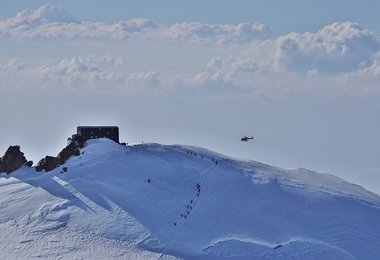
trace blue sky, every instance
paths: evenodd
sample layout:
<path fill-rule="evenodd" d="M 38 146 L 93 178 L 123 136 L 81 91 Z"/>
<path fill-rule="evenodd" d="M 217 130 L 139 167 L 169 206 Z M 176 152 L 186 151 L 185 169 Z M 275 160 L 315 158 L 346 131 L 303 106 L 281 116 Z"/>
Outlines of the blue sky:
<path fill-rule="evenodd" d="M 379 133 L 380 93 L 380 25 L 377 13 L 380 4 L 376 1 L 253 1 L 108 1 L 101 2 L 86 1 L 2 1 L 0 5 L 0 107 L 3 123 L 1 128 L 0 153 L 13 144 L 20 144 L 27 157 L 37 161 L 47 154 L 54 155 L 65 145 L 66 138 L 72 134 L 78 124 L 120 125 L 122 139 L 127 142 L 155 142 L 171 144 L 176 143 L 202 146 L 234 157 L 250 159 L 282 167 L 301 167 L 334 174 L 380 193 Z M 256 141 L 249 143 L 239 142 L 242 135 L 256 135 Z"/>

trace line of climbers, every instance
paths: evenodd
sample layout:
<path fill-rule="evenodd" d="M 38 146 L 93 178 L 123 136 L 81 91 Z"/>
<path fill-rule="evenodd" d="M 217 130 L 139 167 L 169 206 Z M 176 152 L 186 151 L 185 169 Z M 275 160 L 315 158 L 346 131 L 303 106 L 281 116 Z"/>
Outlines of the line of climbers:
<path fill-rule="evenodd" d="M 186 205 L 186 210 L 180 214 L 180 217 L 186 219 L 190 214 L 193 208 L 194 199 L 190 199 L 190 204 Z M 202 184 L 198 183 L 196 185 L 196 195 L 198 199 L 200 197 L 201 189 L 201 185 Z M 197 157 L 197 153 L 196 153 L 192 151 L 187 151 L 187 154 L 193 155 L 196 157 Z M 217 165 L 218 165 L 218 161 L 216 159 L 212 158 L 211 157 L 211 161 Z M 201 158 L 202 159 L 208 158 L 205 156 L 200 154 L 200 155 L 198 154 Z M 177 222 L 173 222 L 174 226 L 177 226 Z"/>
<path fill-rule="evenodd" d="M 195 198 L 190 200 L 190 204 L 186 204 L 186 209 L 184 212 L 180 213 L 180 216 L 183 221 L 187 219 L 189 216 L 195 205 L 196 199 L 199 199 L 201 190 L 201 185 L 200 183 L 196 183 L 196 197 Z M 166 244 L 163 248 L 160 254 L 156 260 L 161 259 L 167 247 L 176 233 L 179 229 L 173 229 L 172 235 L 170 237 Z M 211 157 L 211 161 L 216 164 L 215 165 L 214 167 L 206 172 L 206 176 L 205 179 L 202 184 L 205 184 L 207 180 L 208 175 L 211 174 L 218 164 L 217 160 Z M 192 151 L 187 151 L 187 154 L 195 155 L 193 156 L 197 157 L 197 153 L 196 153 Z M 177 223 L 181 221 L 180 219 L 178 222 L 174 222 L 173 224 L 176 228 L 177 227 Z M 199 156 L 203 159 L 207 158 L 206 156 L 202 155 Z M 150 177 L 147 181 L 149 184 L 151 181 Z"/>
<path fill-rule="evenodd" d="M 192 198 L 190 201 L 190 204 L 186 205 L 186 209 L 182 214 L 181 212 L 180 217 L 186 219 L 190 214 L 193 208 L 193 205 L 194 201 Z M 200 196 L 201 188 L 201 186 L 198 182 L 196 185 L 197 194 L 196 194 L 198 198 Z M 149 183 L 151 183 L 151 178 L 149 178 L 145 180 Z M 174 226 L 177 226 L 177 222 L 174 222 Z"/>
<path fill-rule="evenodd" d="M 181 212 L 180 217 L 186 219 L 190 214 L 193 208 L 193 204 L 194 200 L 192 198 L 190 201 L 190 204 L 186 205 L 186 209 L 182 214 Z M 197 193 L 197 197 L 201 196 L 200 195 L 201 190 L 201 186 L 198 182 L 196 185 Z M 151 179 L 149 177 L 147 180 L 148 183 L 151 183 Z M 174 222 L 174 226 L 177 226 L 177 222 Z"/>
<path fill-rule="evenodd" d="M 196 157 L 197 157 L 197 153 L 196 153 L 192 151 L 187 151 L 187 154 L 194 155 Z M 212 158 L 211 157 L 211 161 L 215 163 L 217 166 L 218 162 L 216 159 Z M 201 159 L 205 159 L 206 157 L 207 156 L 201 155 L 200 154 Z"/>
<path fill-rule="evenodd" d="M 186 205 L 186 210 L 180 214 L 180 217 L 186 219 L 190 214 L 193 209 L 193 203 L 196 201 L 193 199 L 191 199 L 189 204 Z M 201 185 L 200 183 L 196 183 L 196 195 L 198 199 L 200 197 L 201 189 Z M 193 155 L 196 157 L 197 157 L 197 153 L 196 153 L 192 151 L 187 151 L 188 154 Z M 216 159 L 212 158 L 211 157 L 211 161 L 217 165 L 218 165 L 218 161 Z M 149 178 L 145 180 L 149 183 L 151 183 L 151 178 Z M 199 156 L 203 159 L 207 158 L 205 157 L 207 156 L 201 155 Z M 173 222 L 174 226 L 177 226 L 177 222 Z"/>
<path fill-rule="evenodd" d="M 194 199 L 191 199 L 189 204 L 186 205 L 186 209 L 182 214 L 181 212 L 180 217 L 186 219 L 190 214 L 193 209 L 193 207 Z M 201 186 L 198 182 L 196 185 L 197 195 L 197 197 L 199 197 L 201 190 Z M 174 226 L 177 226 L 177 222 L 174 222 Z"/>

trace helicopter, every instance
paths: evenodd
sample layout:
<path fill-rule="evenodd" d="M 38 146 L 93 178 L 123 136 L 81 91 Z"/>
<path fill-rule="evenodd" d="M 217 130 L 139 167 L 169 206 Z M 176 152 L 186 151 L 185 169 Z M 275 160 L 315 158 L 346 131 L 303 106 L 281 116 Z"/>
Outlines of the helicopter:
<path fill-rule="evenodd" d="M 242 142 L 246 142 L 250 140 L 253 140 L 254 136 L 250 137 L 245 136 L 242 138 L 241 139 Z"/>

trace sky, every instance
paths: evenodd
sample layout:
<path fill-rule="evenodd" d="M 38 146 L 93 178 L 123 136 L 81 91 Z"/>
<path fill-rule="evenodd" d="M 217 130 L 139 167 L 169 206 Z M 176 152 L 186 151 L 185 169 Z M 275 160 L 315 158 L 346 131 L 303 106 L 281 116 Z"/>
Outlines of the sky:
<path fill-rule="evenodd" d="M 47 154 L 56 155 L 66 143 L 66 138 L 73 134 L 77 125 L 119 125 L 122 142 L 152 142 L 201 146 L 233 157 L 253 160 L 286 168 L 300 167 L 336 175 L 380 194 L 380 123 L 378 117 L 380 110 L 379 94 L 380 60 L 380 23 L 376 12 L 380 6 L 379 1 L 229 1 L 225 0 L 193 1 L 166 0 L 160 1 L 4 1 L 0 3 L 0 91 L 1 126 L 0 153 L 4 153 L 9 145 L 20 144 L 27 158 L 36 162 Z M 256 136 L 253 142 L 243 143 L 239 140 L 243 135 Z"/>

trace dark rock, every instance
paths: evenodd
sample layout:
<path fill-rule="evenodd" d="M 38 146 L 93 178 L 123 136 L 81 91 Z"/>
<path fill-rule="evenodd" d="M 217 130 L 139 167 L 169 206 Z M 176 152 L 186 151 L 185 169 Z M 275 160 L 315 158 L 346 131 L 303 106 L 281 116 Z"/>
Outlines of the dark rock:
<path fill-rule="evenodd" d="M 3 157 L 1 158 L 0 163 L 0 172 L 5 172 L 8 174 L 18 169 L 27 162 L 23 152 L 20 151 L 20 146 L 15 145 L 17 146 L 10 146 L 7 150 Z"/>
<path fill-rule="evenodd" d="M 63 167 L 63 172 L 67 172 L 68 170 L 68 168 L 67 167 Z"/>
<path fill-rule="evenodd" d="M 77 156 L 81 155 L 80 154 L 80 151 L 78 145 L 74 142 L 72 142 L 64 148 L 58 155 L 57 157 L 59 161 L 60 164 L 62 164 L 69 158 L 74 155 Z"/>
<path fill-rule="evenodd" d="M 50 171 L 63 164 L 72 156 L 78 156 L 81 154 L 79 149 L 82 145 L 77 142 L 72 141 L 59 153 L 57 157 L 47 156 L 39 161 L 36 167 L 36 171 L 41 172 L 43 169 L 46 172 Z M 65 166 L 64 169 L 65 167 L 67 171 L 67 169 Z"/>
<path fill-rule="evenodd" d="M 33 161 L 28 161 L 26 164 L 26 166 L 31 167 L 33 166 Z"/>
<path fill-rule="evenodd" d="M 79 135 L 75 134 L 71 136 L 73 137 L 69 139 L 72 139 L 68 141 L 70 141 L 76 145 L 80 148 L 84 148 L 86 144 L 86 141 Z"/>
<path fill-rule="evenodd" d="M 36 171 L 41 172 L 43 169 L 46 172 L 50 171 L 54 169 L 58 166 L 60 161 L 58 158 L 50 156 L 46 156 L 46 157 L 42 159 L 38 162 L 36 167 Z"/>

